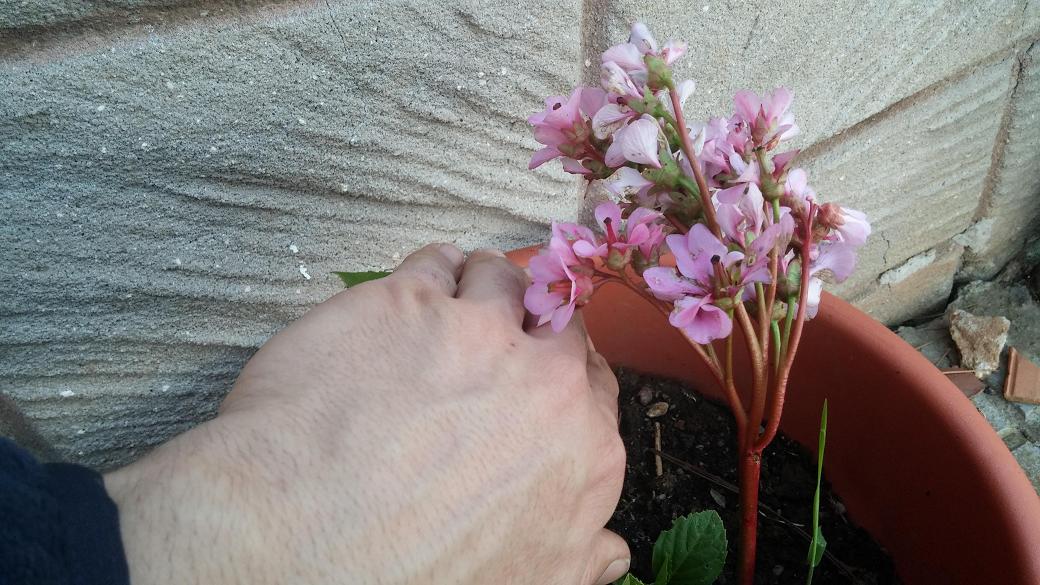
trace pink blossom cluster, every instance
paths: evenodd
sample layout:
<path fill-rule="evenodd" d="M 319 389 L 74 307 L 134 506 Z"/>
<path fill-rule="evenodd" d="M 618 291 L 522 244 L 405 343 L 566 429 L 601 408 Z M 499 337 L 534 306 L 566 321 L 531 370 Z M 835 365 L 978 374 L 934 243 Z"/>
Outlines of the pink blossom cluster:
<path fill-rule="evenodd" d="M 731 334 L 734 306 L 754 300 L 766 290 L 792 309 L 799 296 L 803 270 L 807 270 L 806 311 L 808 318 L 816 314 L 824 279 L 839 283 L 849 277 L 871 229 L 864 213 L 832 203 L 820 204 L 804 170 L 792 166 L 798 150 L 779 151 L 779 146 L 799 132 L 791 111 L 792 93 L 782 86 L 764 97 L 745 90 L 735 94 L 733 115 L 686 126 L 681 109 L 694 90 L 693 81 L 672 82 L 671 65 L 686 52 L 686 45 L 670 41 L 661 48 L 643 24 L 635 24 L 628 42 L 610 48 L 602 54 L 601 88 L 578 87 L 569 97 L 549 97 L 545 110 L 528 118 L 542 147 L 531 159 L 531 169 L 559 157 L 566 171 L 603 181 L 619 202 L 602 203 L 596 210 L 599 233 L 577 224 L 554 223 L 550 245 L 529 264 L 533 282 L 525 297 L 526 308 L 559 331 L 601 283 L 616 279 L 632 286 L 641 277 L 647 293 L 671 307 L 670 322 L 699 345 Z M 675 266 L 661 265 L 662 254 L 671 251 Z"/>

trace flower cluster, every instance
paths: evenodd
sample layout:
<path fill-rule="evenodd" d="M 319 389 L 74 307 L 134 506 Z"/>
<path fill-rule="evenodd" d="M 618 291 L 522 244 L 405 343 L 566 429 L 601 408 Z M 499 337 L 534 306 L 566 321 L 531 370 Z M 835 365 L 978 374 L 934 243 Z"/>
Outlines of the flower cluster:
<path fill-rule="evenodd" d="M 601 88 L 578 87 L 569 97 L 548 98 L 545 110 L 529 118 L 542 148 L 531 158 L 531 169 L 559 157 L 566 171 L 602 180 L 619 201 L 604 203 L 595 210 L 599 232 L 574 224 L 554 224 L 550 245 L 529 264 L 533 282 L 524 300 L 528 309 L 559 331 L 602 282 L 617 280 L 634 287 L 641 277 L 645 292 L 670 307 L 670 322 L 694 342 L 702 345 L 731 334 L 735 310 L 744 303 L 752 311 L 769 309 L 768 319 L 778 321 L 804 300 L 806 319 L 816 314 L 824 278 L 838 283 L 847 278 L 855 266 L 857 251 L 871 233 L 865 214 L 830 203 L 820 204 L 804 170 L 792 166 L 798 151 L 778 148 L 799 132 L 791 112 L 792 94 L 784 87 L 762 97 L 746 90 L 736 93 L 732 116 L 686 125 L 681 107 L 694 91 L 693 81 L 673 82 L 670 66 L 687 51 L 684 44 L 669 41 L 661 48 L 643 24 L 635 24 L 628 41 L 602 53 Z M 673 255 L 675 267 L 661 264 L 663 251 Z"/>
<path fill-rule="evenodd" d="M 665 236 L 659 212 L 644 208 L 637 208 L 623 221 L 621 207 L 614 202 L 605 202 L 596 207 L 595 215 L 602 233 L 597 234 L 587 227 L 571 223 L 553 223 L 550 245 L 530 261 L 529 268 L 533 283 L 526 292 L 524 302 L 528 310 L 539 317 L 539 325 L 550 322 L 554 330 L 559 331 L 567 324 L 577 307 L 589 301 L 596 286 L 617 274 L 609 271 L 622 271 L 629 265 L 648 265 L 657 263 Z"/>

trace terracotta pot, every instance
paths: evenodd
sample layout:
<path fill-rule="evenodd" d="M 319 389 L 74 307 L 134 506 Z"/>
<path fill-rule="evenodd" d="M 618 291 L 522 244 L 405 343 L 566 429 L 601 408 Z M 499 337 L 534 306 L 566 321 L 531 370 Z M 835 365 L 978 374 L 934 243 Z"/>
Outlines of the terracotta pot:
<path fill-rule="evenodd" d="M 1004 444 L 963 394 L 934 366 L 898 336 L 846 302 L 825 293 L 818 317 L 806 325 L 788 393 L 780 430 L 815 452 L 822 399 L 829 399 L 829 421 L 825 475 L 844 502 L 850 516 L 888 550 L 905 585 L 965 584 L 1040 585 L 1040 498 Z M 584 311 L 585 322 L 597 348 L 612 364 L 692 383 L 703 393 L 723 402 L 721 394 L 684 339 L 647 302 L 623 286 L 605 285 Z M 513 260 L 523 265 L 538 250 L 529 247 L 509 254 Z"/>

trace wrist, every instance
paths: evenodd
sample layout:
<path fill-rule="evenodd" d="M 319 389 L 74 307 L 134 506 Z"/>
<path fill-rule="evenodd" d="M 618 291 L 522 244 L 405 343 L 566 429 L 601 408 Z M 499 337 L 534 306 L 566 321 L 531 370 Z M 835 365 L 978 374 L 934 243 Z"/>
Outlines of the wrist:
<path fill-rule="evenodd" d="M 119 525 L 132 583 L 136 585 L 162 585 L 168 583 L 238 581 L 247 578 L 239 571 L 250 569 L 251 563 L 228 562 L 240 556 L 227 549 L 236 546 L 238 536 L 235 524 L 243 519 L 234 511 L 231 491 L 234 484 L 219 440 L 213 440 L 219 429 L 212 421 L 190 431 L 161 446 L 137 462 L 104 476 L 105 488 L 119 509 Z"/>

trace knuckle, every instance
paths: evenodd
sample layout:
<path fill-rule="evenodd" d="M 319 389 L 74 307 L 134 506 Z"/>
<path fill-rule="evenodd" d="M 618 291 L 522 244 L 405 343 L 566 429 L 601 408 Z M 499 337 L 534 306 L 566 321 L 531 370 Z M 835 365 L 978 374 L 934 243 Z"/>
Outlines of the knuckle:
<path fill-rule="evenodd" d="M 610 431 L 607 435 L 597 454 L 598 467 L 602 477 L 611 481 L 615 480 L 619 482 L 623 479 L 626 471 L 627 459 L 626 449 L 620 434 L 615 431 Z"/>

